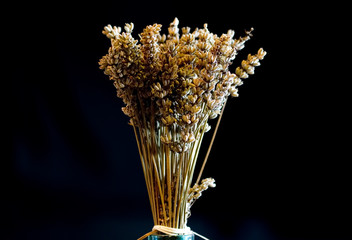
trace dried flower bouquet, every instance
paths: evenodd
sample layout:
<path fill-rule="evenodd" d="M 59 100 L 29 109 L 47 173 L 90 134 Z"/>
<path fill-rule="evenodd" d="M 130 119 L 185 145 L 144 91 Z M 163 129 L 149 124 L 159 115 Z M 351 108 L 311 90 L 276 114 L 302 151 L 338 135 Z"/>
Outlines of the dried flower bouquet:
<path fill-rule="evenodd" d="M 122 99 L 125 105 L 122 110 L 130 119 L 135 135 L 147 188 L 155 227 L 151 232 L 142 237 L 162 232 L 170 235 L 191 232 L 187 226 L 187 219 L 190 215 L 190 208 L 195 200 L 199 198 L 204 190 L 215 185 L 214 179 L 210 178 L 204 179 L 200 184 L 200 179 L 210 148 L 194 186 L 191 186 L 198 155 L 204 134 L 210 129 L 208 119 L 213 119 L 220 115 L 218 124 L 229 94 L 234 97 L 238 96 L 237 87 L 242 84 L 242 80 L 254 73 L 254 69 L 264 57 L 266 53 L 262 48 L 254 55 L 250 54 L 232 74 L 228 69 L 238 51 L 244 47 L 244 43 L 250 39 L 251 31 L 246 32 L 245 36 L 235 40 L 233 29 L 219 36 L 208 31 L 207 24 L 201 29 L 195 29 L 192 33 L 189 27 L 183 27 L 180 35 L 178 25 L 179 21 L 176 17 L 168 29 L 168 35 L 161 34 L 161 24 L 148 25 L 140 35 L 140 43 L 132 37 L 133 23 L 125 25 L 123 33 L 119 27 L 106 26 L 102 32 L 112 41 L 107 55 L 103 56 L 99 62 L 100 67 L 113 82 L 117 90 L 117 96 Z"/>

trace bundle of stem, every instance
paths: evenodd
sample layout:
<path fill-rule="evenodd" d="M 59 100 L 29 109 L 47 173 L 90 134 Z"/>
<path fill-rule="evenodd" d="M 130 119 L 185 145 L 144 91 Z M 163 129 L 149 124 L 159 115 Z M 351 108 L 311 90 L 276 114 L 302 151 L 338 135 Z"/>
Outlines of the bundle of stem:
<path fill-rule="evenodd" d="M 160 126 L 153 118 L 149 124 L 143 121 L 137 125 L 144 127 L 137 127 L 133 126 L 146 183 L 154 221 L 154 225 L 162 225 L 175 228 L 185 228 L 187 220 L 187 214 L 188 192 L 190 188 L 193 177 L 194 170 L 199 151 L 204 134 L 207 119 L 203 119 L 197 127 L 195 132 L 196 140 L 191 143 L 188 151 L 180 152 L 172 151 L 168 145 L 164 144 L 160 141 L 161 134 L 166 133 L 176 137 L 180 134 L 177 130 L 177 126 Z"/>

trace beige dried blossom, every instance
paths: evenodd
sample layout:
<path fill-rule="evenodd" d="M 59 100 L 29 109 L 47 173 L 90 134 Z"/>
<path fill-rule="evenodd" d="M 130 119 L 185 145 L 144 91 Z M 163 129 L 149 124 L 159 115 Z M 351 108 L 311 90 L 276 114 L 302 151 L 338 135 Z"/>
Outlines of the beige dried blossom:
<path fill-rule="evenodd" d="M 254 74 L 255 67 L 259 66 L 266 53 L 262 48 L 254 55 L 249 54 L 246 60 L 243 60 L 233 73 L 228 70 L 238 52 L 251 37 L 253 29 L 246 31 L 246 35 L 234 40 L 235 31 L 231 30 L 219 36 L 210 32 L 207 24 L 192 31 L 190 27 L 183 27 L 180 32 L 178 19 L 176 17 L 169 27 L 167 35 L 161 33 L 161 24 L 148 25 L 139 36 L 139 41 L 133 38 L 132 33 L 134 27 L 133 23 L 125 24 L 124 28 L 107 25 L 102 32 L 111 40 L 111 46 L 106 55 L 99 60 L 100 69 L 114 82 L 118 97 L 122 99 L 125 105 L 122 110 L 129 118 L 134 130 L 149 195 L 155 225 L 160 225 L 178 228 L 185 228 L 190 211 L 190 207 L 206 188 L 215 186 L 213 179 L 206 179 L 190 188 L 198 154 L 204 133 L 209 131 L 210 127 L 207 120 L 215 118 L 222 113 L 223 108 L 229 96 L 238 97 L 238 88 L 248 76 Z"/>
<path fill-rule="evenodd" d="M 188 196 L 188 202 L 191 206 L 194 202 L 194 201 L 198 199 L 202 194 L 202 192 L 206 190 L 210 187 L 214 188 L 216 186 L 215 181 L 213 178 L 205 178 L 207 179 L 203 179 L 200 185 L 196 184 L 191 188 L 189 189 Z"/>

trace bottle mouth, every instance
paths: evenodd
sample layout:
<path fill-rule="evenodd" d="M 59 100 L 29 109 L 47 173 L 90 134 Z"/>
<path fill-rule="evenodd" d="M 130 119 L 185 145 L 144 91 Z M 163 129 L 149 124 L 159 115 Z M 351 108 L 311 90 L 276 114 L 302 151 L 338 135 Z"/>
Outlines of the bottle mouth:
<path fill-rule="evenodd" d="M 148 240 L 194 240 L 194 234 L 182 234 L 174 236 L 172 236 L 164 234 L 160 234 L 156 235 L 152 235 L 148 236 Z"/>

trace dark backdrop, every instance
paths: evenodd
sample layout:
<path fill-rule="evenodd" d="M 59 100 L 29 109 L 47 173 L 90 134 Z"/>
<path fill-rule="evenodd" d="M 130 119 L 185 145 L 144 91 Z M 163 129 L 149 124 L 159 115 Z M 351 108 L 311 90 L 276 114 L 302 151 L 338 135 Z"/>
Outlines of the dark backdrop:
<path fill-rule="evenodd" d="M 239 89 L 240 97 L 231 99 L 228 103 L 203 177 L 215 177 L 218 187 L 206 191 L 193 207 L 189 225 L 194 230 L 212 239 L 251 240 L 334 240 L 351 239 L 350 172 L 347 167 L 350 137 L 347 133 L 348 95 L 341 78 L 336 75 L 341 69 L 329 67 L 336 60 L 328 55 L 333 47 L 327 43 L 337 35 L 332 26 L 323 21 L 324 10 L 319 11 L 300 2 L 287 2 L 280 4 L 209 1 L 196 2 L 190 1 L 142 1 L 102 1 L 93 3 L 58 2 L 15 4 L 9 6 L 11 13 L 3 33 L 8 42 L 3 51 L 10 53 L 6 60 L 11 83 L 10 96 L 4 103 L 10 109 L 11 154 L 5 161 L 2 227 L 5 240 L 51 240 L 136 239 L 153 228 L 146 189 L 134 136 L 126 116 L 121 112 L 122 102 L 116 97 L 113 85 L 98 67 L 98 60 L 107 52 L 110 42 L 101 32 L 106 24 L 121 26 L 129 22 L 135 23 L 134 38 L 147 25 L 157 22 L 163 25 L 164 32 L 175 16 L 179 18 L 180 26 L 201 27 L 206 21 L 211 32 L 220 34 L 234 28 L 237 38 L 254 26 L 254 36 L 234 61 L 233 71 L 247 55 L 262 47 L 269 53 L 253 75 Z M 201 157 L 205 155 L 206 144 L 210 141 L 210 132 L 203 145 Z"/>

